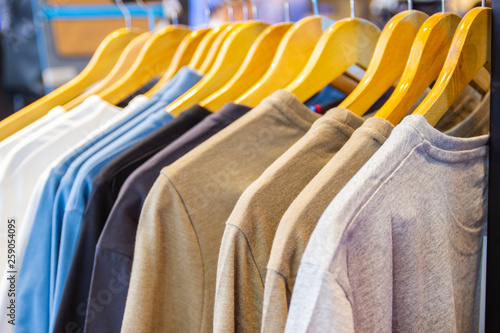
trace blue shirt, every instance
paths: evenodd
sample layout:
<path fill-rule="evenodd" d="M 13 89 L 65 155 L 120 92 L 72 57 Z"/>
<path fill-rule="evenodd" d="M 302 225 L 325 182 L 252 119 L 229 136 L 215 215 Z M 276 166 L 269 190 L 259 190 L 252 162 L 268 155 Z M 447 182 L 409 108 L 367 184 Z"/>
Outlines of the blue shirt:
<path fill-rule="evenodd" d="M 310 108 L 317 104 L 323 104 L 330 103 L 339 99 L 345 98 L 346 96 L 345 94 L 339 91 L 333 87 L 329 85 L 328 85 L 307 101 L 304 104 Z"/>
<path fill-rule="evenodd" d="M 173 119 L 172 115 L 167 113 L 164 108 L 192 86 L 200 79 L 199 75 L 187 71 L 184 78 L 172 86 L 168 95 L 163 95 L 157 103 L 148 110 L 149 116 L 140 118 L 142 121 L 138 122 L 124 130 L 119 138 L 103 148 L 86 161 L 80 168 L 71 188 L 65 208 L 61 232 L 60 243 L 54 294 L 51 313 L 51 328 L 54 323 L 70 267 L 80 230 L 82 218 L 91 190 L 92 181 L 107 163 L 127 149 L 158 129 Z"/>
<path fill-rule="evenodd" d="M 163 108 L 176 99 L 200 80 L 201 76 L 196 72 L 186 67 L 179 71 L 167 88 L 163 89 L 156 94 L 155 104 L 150 104 L 148 108 L 128 122 L 117 128 L 108 136 L 76 159 L 64 176 L 59 187 L 55 202 L 52 220 L 53 230 L 51 242 L 52 247 L 51 256 L 50 295 L 55 296 L 55 289 L 56 273 L 58 269 L 61 236 L 60 233 L 62 229 L 63 219 L 68 202 L 70 192 L 81 167 L 87 160 L 115 142 L 126 142 L 127 138 L 133 138 L 129 133 L 137 133 L 136 129 L 140 131 L 141 124 L 147 125 L 151 123 L 156 124 L 153 128 L 156 129 L 165 123 L 162 119 L 171 119 L 171 115 L 167 114 Z M 54 304 L 52 297 L 49 304 Z M 156 118 L 152 117 L 157 114 Z M 140 138 L 144 137 L 143 133 Z"/>
<path fill-rule="evenodd" d="M 199 75 L 188 70 L 183 80 L 180 80 L 170 88 L 169 93 L 162 96 L 158 102 L 148 110 L 149 116 L 145 117 L 141 122 L 130 128 L 119 138 L 96 153 L 81 166 L 72 186 L 65 209 L 61 232 L 59 254 L 53 304 L 51 312 L 51 332 L 55 322 L 59 306 L 69 272 L 80 230 L 82 219 L 91 189 L 92 182 L 97 175 L 108 162 L 135 144 L 160 128 L 173 119 L 172 115 L 166 112 L 164 108 L 190 88 L 201 79 Z"/>
<path fill-rule="evenodd" d="M 18 304 L 18 313 L 15 332 L 49 332 L 49 321 L 51 313 L 54 321 L 57 314 L 50 311 L 54 298 L 60 237 L 65 207 L 69 197 L 71 188 L 81 166 L 104 148 L 121 138 L 126 138 L 129 132 L 134 141 L 141 129 L 148 131 L 172 118 L 159 105 L 165 106 L 181 95 L 200 80 L 201 76 L 188 68 L 182 68 L 174 78 L 167 83 L 141 107 L 66 157 L 56 168 L 52 170 L 43 192 L 42 198 L 37 211 L 36 218 L 26 250 L 22 266 L 19 272 L 17 300 Z M 159 117 L 160 110 L 164 114 Z"/>
<path fill-rule="evenodd" d="M 51 227 L 51 240 L 46 243 L 51 244 L 50 255 L 50 262 L 49 293 L 50 297 L 49 304 L 53 304 L 53 297 L 54 293 L 60 242 L 60 238 L 63 216 L 70 190 L 77 173 L 83 163 L 101 149 L 117 139 L 131 128 L 135 126 L 159 108 L 152 109 L 161 101 L 165 102 L 176 98 L 184 92 L 175 90 L 177 85 L 184 83 L 191 86 L 195 84 L 200 78 L 198 74 L 185 66 L 169 81 L 165 84 L 143 105 L 112 126 L 104 133 L 87 145 L 85 149 L 79 153 L 72 155 L 69 163 L 60 176 L 56 194 L 51 196 L 52 202 L 47 204 L 46 207 L 41 209 L 46 215 L 50 213 Z"/>
<path fill-rule="evenodd" d="M 64 213 L 62 226 L 55 288 L 54 301 L 52 304 L 51 319 L 55 321 L 61 297 L 70 267 L 80 230 L 81 222 L 88 198 L 91 192 L 92 181 L 107 163 L 124 151 L 174 118 L 162 109 L 160 112 L 149 117 L 137 127 L 97 153 L 84 163 L 80 169 L 75 179 L 69 195 Z"/>

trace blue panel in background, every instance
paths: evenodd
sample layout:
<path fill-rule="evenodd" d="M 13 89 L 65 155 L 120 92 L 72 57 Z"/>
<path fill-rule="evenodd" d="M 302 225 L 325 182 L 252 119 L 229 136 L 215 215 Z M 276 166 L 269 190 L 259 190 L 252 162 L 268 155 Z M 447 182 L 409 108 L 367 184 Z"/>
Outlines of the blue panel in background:
<path fill-rule="evenodd" d="M 101 5 L 44 5 L 39 8 L 43 19 L 50 21 L 60 19 L 69 20 L 73 19 L 77 20 L 86 19 L 99 19 L 124 18 L 118 6 L 111 4 L 105 4 Z M 147 12 L 138 5 L 136 4 L 126 4 L 127 9 L 130 11 L 132 17 L 147 17 Z M 149 4 L 149 7 L 153 10 L 156 17 L 162 17 L 163 15 L 161 4 Z"/>

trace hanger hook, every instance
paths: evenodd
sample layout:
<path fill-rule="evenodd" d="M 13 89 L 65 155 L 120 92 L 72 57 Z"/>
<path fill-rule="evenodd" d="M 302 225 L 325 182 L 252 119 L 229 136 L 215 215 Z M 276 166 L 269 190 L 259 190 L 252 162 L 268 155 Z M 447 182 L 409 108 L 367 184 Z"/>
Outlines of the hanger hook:
<path fill-rule="evenodd" d="M 132 26 L 131 21 L 131 16 L 130 12 L 127 7 L 123 2 L 123 0 L 115 0 L 115 2 L 120 10 L 125 19 L 127 29 L 131 29 Z"/>
<path fill-rule="evenodd" d="M 176 11 L 174 9 L 171 14 L 172 25 L 177 26 L 178 24 L 178 16 Z"/>
<path fill-rule="evenodd" d="M 317 0 L 311 0 L 312 7 L 313 11 L 313 15 L 315 16 L 319 16 L 319 9 Z"/>
<path fill-rule="evenodd" d="M 168 13 L 170 16 L 172 26 L 173 25 L 178 25 L 178 17 L 176 8 L 175 3 L 176 1 L 163 0 L 162 3 L 162 5 L 164 16 Z"/>
<path fill-rule="evenodd" d="M 407 1 L 408 5 L 408 10 L 413 10 L 413 1 L 411 0 L 409 0 Z"/>
<path fill-rule="evenodd" d="M 354 0 L 350 0 L 350 4 L 351 18 L 355 18 L 355 5 Z"/>
<path fill-rule="evenodd" d="M 210 23 L 210 19 L 212 14 L 211 8 L 207 0 L 203 0 L 203 2 L 205 6 L 205 11 L 204 9 L 205 15 L 206 28 L 207 27 L 208 27 Z"/>
<path fill-rule="evenodd" d="M 246 0 L 240 0 L 242 4 L 243 15 L 243 19 L 244 21 L 248 21 L 249 17 L 248 14 L 248 9 L 247 5 Z"/>
<path fill-rule="evenodd" d="M 228 16 L 230 22 L 233 22 L 234 18 L 233 14 L 233 10 L 231 0 L 225 0 L 227 6 Z"/>
<path fill-rule="evenodd" d="M 256 0 L 250 0 L 250 1 L 252 5 L 252 19 L 257 20 L 258 20 L 258 9 Z"/>
<path fill-rule="evenodd" d="M 289 21 L 290 23 L 290 9 L 289 0 L 284 0 L 284 21 L 288 23 Z"/>
<path fill-rule="evenodd" d="M 150 31 L 154 31 L 155 27 L 155 16 L 154 12 L 151 7 L 144 2 L 144 0 L 136 0 L 137 4 L 147 13 L 148 19 L 148 23 L 149 29 Z"/>

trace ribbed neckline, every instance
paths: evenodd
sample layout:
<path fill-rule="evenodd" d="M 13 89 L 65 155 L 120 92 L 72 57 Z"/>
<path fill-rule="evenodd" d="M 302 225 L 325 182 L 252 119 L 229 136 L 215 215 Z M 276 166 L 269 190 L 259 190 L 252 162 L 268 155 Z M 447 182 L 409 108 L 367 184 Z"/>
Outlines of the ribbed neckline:
<path fill-rule="evenodd" d="M 68 111 L 61 106 L 57 106 L 53 108 L 48 112 L 48 114 L 56 116 L 66 113 Z"/>
<path fill-rule="evenodd" d="M 360 129 L 368 131 L 374 134 L 377 140 L 382 143 L 386 141 L 389 137 L 395 127 L 392 123 L 387 120 L 383 118 L 375 117 L 367 119 L 363 125 Z"/>
<path fill-rule="evenodd" d="M 102 99 L 100 96 L 96 95 L 92 95 L 87 98 L 78 107 L 79 108 L 91 109 L 91 111 L 95 111 L 95 109 L 99 108 L 105 110 L 103 109 L 107 109 L 114 112 L 118 112 L 123 110 L 123 109 L 112 104 Z"/>
<path fill-rule="evenodd" d="M 205 116 L 211 115 L 211 112 L 209 111 L 205 108 L 197 104 L 196 104 L 185 110 L 186 111 L 181 112 L 177 118 L 181 117 L 186 118 L 200 118 L 200 116 L 206 117 Z"/>
<path fill-rule="evenodd" d="M 263 100 L 260 104 L 268 104 L 274 108 L 298 126 L 306 131 L 311 127 L 312 123 L 321 117 L 319 114 L 314 113 L 291 93 L 284 90 L 277 90 L 271 95 Z"/>
<path fill-rule="evenodd" d="M 356 129 L 363 125 L 366 120 L 347 109 L 339 107 L 331 109 L 324 114 L 320 119 L 333 119 L 338 121 L 352 128 L 352 129 Z"/>
<path fill-rule="evenodd" d="M 248 112 L 251 108 L 245 105 L 237 104 L 231 102 L 227 102 L 223 107 L 212 115 L 218 119 L 227 120 L 232 122 L 238 119 L 243 115 Z"/>
<path fill-rule="evenodd" d="M 490 91 L 484 97 L 480 103 L 465 119 L 448 130 L 444 132 L 448 135 L 457 137 L 458 136 L 464 136 L 468 132 L 472 133 L 472 135 L 485 126 L 485 122 L 489 119 L 490 105 Z"/>
<path fill-rule="evenodd" d="M 324 130 L 331 131 L 337 135 L 342 132 L 347 138 L 350 138 L 354 131 L 358 128 L 364 123 L 364 119 L 363 119 L 352 112 L 344 108 L 333 108 L 326 113 L 313 123 L 308 132 L 313 134 L 312 135 L 323 132 Z"/>
<path fill-rule="evenodd" d="M 402 122 L 395 129 L 393 133 L 397 130 L 405 132 L 413 130 L 422 138 L 424 147 L 429 155 L 435 159 L 453 163 L 465 161 L 486 156 L 488 152 L 488 145 L 489 135 L 485 135 L 471 138 L 461 138 L 450 136 L 441 132 L 430 125 L 422 115 L 411 115 L 404 118 Z"/>
<path fill-rule="evenodd" d="M 137 107 L 145 103 L 150 99 L 144 95 L 137 95 L 131 100 L 127 106 L 128 107 Z"/>

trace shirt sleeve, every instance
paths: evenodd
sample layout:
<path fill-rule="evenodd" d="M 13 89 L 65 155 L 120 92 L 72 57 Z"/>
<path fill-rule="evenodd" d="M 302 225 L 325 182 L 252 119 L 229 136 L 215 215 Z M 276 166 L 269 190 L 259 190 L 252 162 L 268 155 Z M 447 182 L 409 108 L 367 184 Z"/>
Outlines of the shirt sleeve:
<path fill-rule="evenodd" d="M 292 299 L 286 324 L 285 332 L 327 332 L 331 331 L 343 333 L 355 333 L 352 305 L 347 295 L 349 292 L 339 284 L 339 279 L 345 281 L 345 277 L 339 276 L 324 270 L 318 265 L 302 262 L 300 268 L 299 275 L 295 284 Z M 339 273 L 344 276 L 347 271 L 339 270 L 335 273 Z"/>
<path fill-rule="evenodd" d="M 225 229 L 220 252 L 217 273 L 217 278 L 214 317 L 214 332 L 257 332 L 260 330 L 261 312 L 257 310 L 262 308 L 263 297 L 263 286 L 261 278 L 245 235 L 240 229 L 233 225 L 227 224 Z M 262 292 L 255 292 L 261 289 Z"/>
<path fill-rule="evenodd" d="M 64 331 L 65 324 L 69 322 L 74 322 L 76 326 L 83 330 L 85 319 L 85 312 L 78 309 L 83 305 L 87 303 L 90 287 L 96 247 L 101 232 L 104 226 L 109 211 L 106 207 L 111 207 L 114 200 L 110 192 L 106 190 L 105 184 L 99 184 L 100 186 L 94 187 L 82 219 L 81 229 L 66 280 L 57 313 L 53 313 L 54 319 L 54 332 Z"/>
<path fill-rule="evenodd" d="M 189 214 L 179 193 L 172 182 L 165 174 L 161 174 L 153 186 L 145 201 L 139 222 L 133 260 L 132 271 L 121 333 L 158 332 L 192 332 L 199 331 L 201 326 L 204 294 L 203 283 L 204 272 L 202 259 L 198 241 Z"/>
<path fill-rule="evenodd" d="M 267 270 L 263 303 L 262 326 L 261 332 L 284 332 L 288 312 L 288 308 L 291 295 L 287 289 L 285 277 L 274 270 L 269 269 Z"/>

